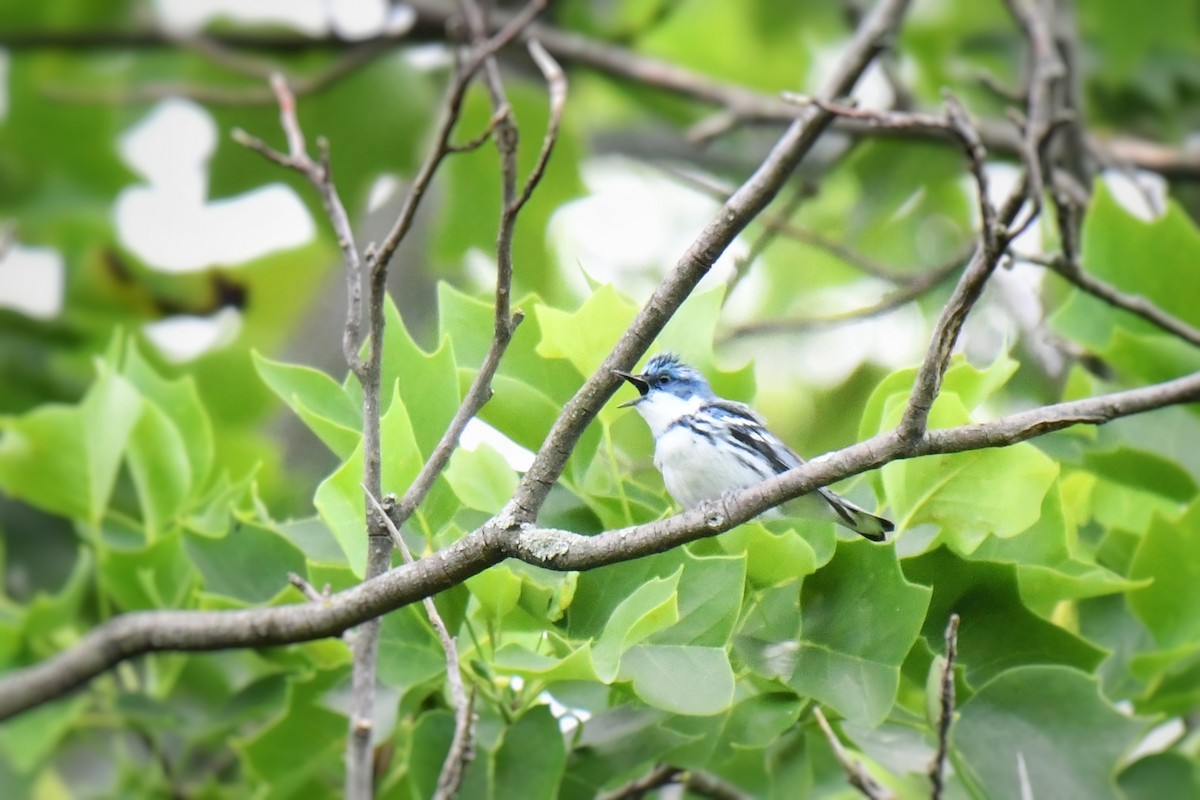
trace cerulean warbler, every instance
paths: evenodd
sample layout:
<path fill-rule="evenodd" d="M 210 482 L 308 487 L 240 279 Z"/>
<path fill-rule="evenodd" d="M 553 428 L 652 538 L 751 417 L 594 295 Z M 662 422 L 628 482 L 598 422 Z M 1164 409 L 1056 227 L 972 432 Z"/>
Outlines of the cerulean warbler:
<path fill-rule="evenodd" d="M 767 478 L 803 464 L 803 460 L 765 427 L 763 420 L 746 405 L 718 397 L 700 372 L 667 352 L 652 357 L 641 374 L 615 373 L 634 386 L 641 395 L 621 407 L 634 407 L 647 422 L 655 441 L 654 461 L 671 496 L 685 509 L 759 483 Z M 790 504 L 800 516 L 830 519 L 872 541 L 883 541 L 894 526 L 890 520 L 873 515 L 824 487 Z"/>

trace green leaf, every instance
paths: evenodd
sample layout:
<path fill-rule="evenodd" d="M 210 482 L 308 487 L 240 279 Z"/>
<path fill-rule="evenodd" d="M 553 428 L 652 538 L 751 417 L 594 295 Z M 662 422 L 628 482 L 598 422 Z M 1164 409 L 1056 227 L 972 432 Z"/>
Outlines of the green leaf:
<path fill-rule="evenodd" d="M 403 692 L 412 687 L 444 676 L 446 668 L 445 656 L 428 622 L 421 604 L 413 604 L 397 610 L 385 616 L 381 622 L 378 667 L 380 681 Z"/>
<path fill-rule="evenodd" d="M 537 347 L 537 353 L 545 358 L 566 359 L 583 375 L 591 375 L 599 366 L 614 344 L 618 340 L 637 312 L 637 307 L 608 283 L 595 291 L 576 312 L 570 313 L 545 305 L 535 306 L 535 314 L 542 331 L 542 338 Z"/>
<path fill-rule="evenodd" d="M 80 619 L 85 596 L 89 588 L 94 568 L 90 550 L 79 549 L 70 573 L 63 585 L 55 594 L 37 593 L 27 607 L 24 629 L 26 634 L 32 641 L 29 648 L 35 652 L 48 654 L 61 648 L 63 644 L 74 639 L 74 630 Z"/>
<path fill-rule="evenodd" d="M 7 722 L 0 729 L 0 751 L 19 773 L 30 773 L 49 756 L 77 723 L 78 718 L 86 711 L 90 701 L 84 695 L 57 702 L 43 704 Z"/>
<path fill-rule="evenodd" d="M 252 356 L 256 370 L 265 384 L 304 421 L 307 426 L 340 458 L 346 459 L 361 439 L 362 424 L 362 411 L 341 385 L 325 373 L 307 366 L 274 361 L 254 352 Z"/>
<path fill-rule="evenodd" d="M 530 800 L 551 800 L 559 796 L 558 788 L 566 767 L 566 746 L 557 721 L 548 706 L 538 705 L 524 714 L 507 730 L 494 758 L 494 784 L 498 790 L 497 796 L 519 798 Z"/>
<path fill-rule="evenodd" d="M 900 571 L 893 548 L 860 541 L 839 541 L 836 554 L 829 564 L 803 580 L 800 603 L 801 617 L 799 648 L 795 668 L 787 682 L 797 692 L 831 706 L 847 718 L 870 725 L 878 724 L 889 713 L 898 691 L 901 665 L 918 637 L 930 602 L 931 590 L 908 582 Z"/>
<path fill-rule="evenodd" d="M 728 641 L 740 613 L 742 597 L 742 588 L 745 582 L 745 558 L 738 556 L 698 556 L 686 551 L 677 588 L 677 602 L 678 620 L 668 628 L 654 634 L 650 639 L 654 644 L 697 645 L 723 647 Z"/>
<path fill-rule="evenodd" d="M 1168 751 L 1143 757 L 1124 769 L 1118 777 L 1118 784 L 1127 800 L 1157 800 L 1164 798 L 1200 797 L 1200 771 L 1194 761 L 1177 752 Z"/>
<path fill-rule="evenodd" d="M 518 476 L 502 455 L 490 445 L 482 443 L 474 450 L 458 448 L 451 457 L 444 474 L 453 491 L 466 507 L 491 514 L 499 511 L 517 489 Z"/>
<path fill-rule="evenodd" d="M 412 731 L 408 773 L 414 790 L 413 797 L 434 798 L 442 764 L 451 745 L 454 731 L 454 719 L 451 713 L 443 709 L 434 709 L 421 715 Z"/>
<path fill-rule="evenodd" d="M 732 703 L 734 692 L 734 677 L 725 648 L 698 646 L 639 644 L 627 649 L 621 659 L 619 677 L 623 680 L 631 680 L 636 694 L 649 705 L 674 713 L 699 716 L 716 714 L 728 709 Z"/>
<path fill-rule="evenodd" d="M 363 459 L 361 442 L 343 465 L 318 486 L 314 502 L 320 516 L 334 534 L 355 574 L 361 578 L 365 574 L 367 543 L 363 499 Z M 384 491 L 402 492 L 419 472 L 422 460 L 400 391 L 394 391 L 391 405 L 381 419 L 382 479 Z"/>
<path fill-rule="evenodd" d="M 951 613 L 958 613 L 962 621 L 959 632 L 959 662 L 971 684 L 979 685 L 1011 669 L 1028 664 L 1057 664 L 1093 671 L 1105 653 L 1088 642 L 1032 613 L 1023 602 L 1017 586 L 1016 569 L 1013 565 L 962 559 L 943 547 L 903 562 L 904 573 L 909 579 L 932 587 L 933 593 L 923 634 L 935 651 L 940 651 L 944 628 Z"/>
<path fill-rule="evenodd" d="M 346 729 L 345 717 L 321 706 L 318 698 L 336 678 L 336 674 L 326 673 L 308 681 L 292 680 L 287 710 L 249 737 L 232 744 L 239 754 L 248 773 L 269 785 L 272 797 L 287 797 L 298 793 L 311 777 L 330 773 L 339 765 Z M 297 759 L 297 753 L 303 753 L 305 757 Z"/>
<path fill-rule="evenodd" d="M 990 797 L 1021 797 L 1020 773 L 1024 770 L 1035 797 L 1120 798 L 1113 780 L 1118 764 L 1145 726 L 1120 714 L 1100 696 L 1096 680 L 1073 669 L 1054 666 L 1028 666 L 1007 671 L 980 688 L 978 692 L 959 707 L 959 718 L 951 730 L 956 767 Z"/>
<path fill-rule="evenodd" d="M 726 533 L 716 539 L 726 552 L 745 556 L 748 579 L 757 586 L 764 587 L 776 585 L 813 573 L 817 567 L 817 556 L 812 547 L 805 539 L 792 529 L 777 534 L 770 531 L 759 522 L 751 522 Z"/>
<path fill-rule="evenodd" d="M 593 653 L 598 673 L 603 681 L 610 682 L 615 679 L 622 655 L 628 648 L 676 622 L 679 618 L 676 592 L 682 572 L 682 567 L 667 578 L 653 578 L 635 590 L 614 609 L 603 632 L 595 643 Z"/>
<path fill-rule="evenodd" d="M 385 307 L 386 322 L 382 370 L 381 408 L 391 403 L 392 386 L 399 390 L 408 411 L 415 439 L 423 456 L 429 457 L 458 409 L 460 400 L 455 356 L 449 336 L 443 336 L 436 351 L 427 354 L 414 342 L 389 295 Z"/>
<path fill-rule="evenodd" d="M 946 372 L 939 397 L 935 400 L 934 409 L 940 409 L 941 398 L 948 393 L 957 395 L 957 399 L 949 402 L 972 409 L 977 407 L 1007 383 L 1019 366 L 1018 362 L 1006 355 L 1002 355 L 986 368 L 981 370 L 973 366 L 960 356 L 955 357 Z M 895 424 L 896 419 L 890 419 L 886 412 L 889 403 L 895 396 L 902 395 L 906 402 L 917 373 L 917 368 L 908 368 L 893 372 L 877 385 L 864 407 L 859 432 L 860 439 L 866 439 L 884 431 L 886 426 Z"/>
<path fill-rule="evenodd" d="M 1129 593 L 1129 604 L 1133 611 L 1151 631 L 1157 643 L 1165 649 L 1187 646 L 1200 646 L 1200 616 L 1183 610 L 1200 608 L 1200 503 L 1194 503 L 1177 523 L 1156 517 L 1143 537 L 1134 557 L 1130 578 L 1149 578 L 1154 581 L 1148 586 Z"/>
<path fill-rule="evenodd" d="M 1196 481 L 1179 463 L 1152 452 L 1123 445 L 1115 449 L 1101 452 L 1089 451 L 1084 454 L 1083 467 L 1110 481 L 1151 492 L 1186 504 L 1196 496 L 1198 489 Z"/>
<path fill-rule="evenodd" d="M 106 510 L 128 439 L 142 411 L 142 400 L 130 383 L 101 362 L 98 377 L 78 406 L 46 404 L 20 417 L 0 421 L 0 485 L 7 494 L 54 514 L 86 520 L 96 526 Z"/>
<path fill-rule="evenodd" d="M 795 724 L 805 705 L 791 693 L 775 692 L 753 695 L 736 703 L 731 711 L 724 734 L 727 741 L 735 747 L 764 748 L 776 743 L 784 733 Z"/>
<path fill-rule="evenodd" d="M 517 606 L 521 591 L 521 578 L 506 565 L 502 564 L 484 571 L 468 579 L 466 585 L 475 600 L 481 607 L 491 623 L 498 624 Z"/>
<path fill-rule="evenodd" d="M 897 527 L 903 530 L 925 522 L 938 525 L 946 542 L 961 552 L 969 553 L 975 550 L 987 535 L 1012 536 L 1028 528 L 1037 521 L 1043 498 L 1058 474 L 1058 465 L 1030 444 L 1022 443 L 1010 447 L 932 456 L 888 463 L 881 470 L 885 493 L 897 516 Z M 943 391 L 930 417 L 930 428 L 939 428 L 970 423 L 971 419 L 965 407 L 956 395 Z M 885 415 L 893 422 L 898 422 L 904 403 L 900 401 L 891 404 Z M 1003 481 L 996 481 L 996 475 L 1006 476 Z"/>
<path fill-rule="evenodd" d="M 287 573 L 305 574 L 305 558 L 299 549 L 272 527 L 252 522 L 244 522 L 237 525 L 221 539 L 213 539 L 206 536 L 189 535 L 186 540 L 187 552 L 204 578 L 204 591 L 250 604 L 268 602 L 289 587 Z"/>
<path fill-rule="evenodd" d="M 124 356 L 122 373 L 137 389 L 146 400 L 156 406 L 168 417 L 182 438 L 190 470 L 192 491 L 204 490 L 207 486 L 215 455 L 214 434 L 211 420 L 198 392 L 195 381 L 190 375 L 174 380 L 169 380 L 158 373 L 141 354 L 140 350 L 131 339 Z"/>
<path fill-rule="evenodd" d="M 557 681 L 600 681 L 593 663 L 590 644 L 585 644 L 560 657 L 546 655 L 517 644 L 507 644 L 498 650 L 491 664 L 499 672 L 535 679 L 549 683 Z"/>
<path fill-rule="evenodd" d="M 178 608 L 182 606 L 196 582 L 196 569 L 183 547 L 180 534 L 175 531 L 140 548 L 130 550 L 110 549 L 99 563 L 99 578 L 106 593 L 115 599 L 120 608 L 125 611 Z"/>
<path fill-rule="evenodd" d="M 193 486 L 193 477 L 186 444 L 180 430 L 167 415 L 154 403 L 146 402 L 128 442 L 128 462 L 132 478 L 137 489 L 148 540 L 152 539 L 172 524 L 190 496 Z"/>
<path fill-rule="evenodd" d="M 1082 260 L 1086 270 L 1124 291 L 1145 297 L 1169 313 L 1194 325 L 1200 325 L 1200 310 L 1189 299 L 1200 295 L 1200 278 L 1193 266 L 1200 257 L 1200 231 L 1185 209 L 1173 201 L 1168 201 L 1166 212 L 1159 218 L 1147 221 L 1135 217 L 1119 203 L 1105 182 L 1098 181 L 1084 221 L 1082 233 Z M 1129 264 L 1154 264 L 1154 269 L 1130 271 Z M 1136 330 L 1150 330 L 1149 323 L 1136 319 Z M 1121 322 L 1135 323 L 1127 315 Z"/>

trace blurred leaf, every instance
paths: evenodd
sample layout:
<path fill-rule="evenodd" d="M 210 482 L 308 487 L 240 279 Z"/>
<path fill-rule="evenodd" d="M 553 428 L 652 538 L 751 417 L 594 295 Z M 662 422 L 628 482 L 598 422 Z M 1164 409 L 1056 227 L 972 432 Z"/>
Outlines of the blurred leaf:
<path fill-rule="evenodd" d="M 497 513 L 513 494 L 518 486 L 518 476 L 502 455 L 487 443 L 481 443 L 474 451 L 459 447 L 452 455 L 444 474 L 447 481 L 454 492 L 466 507 L 489 513 Z"/>
<path fill-rule="evenodd" d="M 128 460 L 131 475 L 137 488 L 148 538 L 152 539 L 174 521 L 193 490 L 193 478 L 183 435 L 170 418 L 152 402 L 144 402 L 140 416 L 129 439 Z"/>
<path fill-rule="evenodd" d="M 135 389 L 106 365 L 101 365 L 97 379 L 78 406 L 44 405 L 23 416 L 0 421 L 0 484 L 8 494 L 52 513 L 88 520 L 93 525 L 97 525 L 107 506 L 128 439 L 142 412 L 142 402 Z"/>
<path fill-rule="evenodd" d="M 30 773 L 46 758 L 69 732 L 80 716 L 86 711 L 88 700 L 83 697 L 75 697 L 57 702 L 44 704 L 5 724 L 0 730 L 0 750 L 18 773 Z"/>
<path fill-rule="evenodd" d="M 285 797 L 303 793 L 300 788 L 312 777 L 330 773 L 340 766 L 340 757 L 346 729 L 345 717 L 315 704 L 316 697 L 331 682 L 326 676 L 315 681 L 292 681 L 290 701 L 284 713 L 277 716 L 267 725 L 246 738 L 234 741 L 233 745 L 249 774 L 266 783 L 275 797 Z M 297 759 L 297 753 L 303 753 L 305 758 Z"/>
<path fill-rule="evenodd" d="M 378 660 L 379 680 L 387 685 L 404 691 L 414 686 L 437 678 L 445 673 L 446 667 L 445 655 L 426 619 L 424 610 L 420 604 L 413 604 L 397 610 L 383 617 L 380 633 L 380 647 Z"/>
<path fill-rule="evenodd" d="M 1143 297 L 1168 313 L 1194 325 L 1200 325 L 1200 311 L 1185 299 L 1200 291 L 1200 278 L 1192 267 L 1200 256 L 1200 232 L 1185 211 L 1169 200 L 1164 216 L 1148 222 L 1135 217 L 1119 203 L 1106 183 L 1097 182 L 1095 194 L 1084 219 L 1082 234 L 1082 256 L 1084 269 L 1122 291 Z M 1117 334 L 1141 336 L 1162 333 L 1159 329 L 1138 317 L 1105 304 L 1094 298 L 1076 292 L 1052 318 L 1054 328 L 1107 357 Z M 1153 264 L 1155 269 L 1129 271 L 1128 264 Z M 1153 348 L 1138 347 L 1142 358 L 1152 358 Z M 1128 365 L 1143 374 L 1136 359 L 1124 358 Z M 1159 341 L 1168 342 L 1163 336 L 1155 336 Z"/>
<path fill-rule="evenodd" d="M 629 300 L 621 295 L 609 284 L 605 284 L 592 294 L 576 312 L 569 313 L 544 305 L 536 306 L 535 312 L 543 333 L 537 348 L 537 353 L 545 358 L 566 358 L 583 376 L 589 376 L 597 369 L 612 346 L 632 320 L 637 309 Z"/>
<path fill-rule="evenodd" d="M 1128 800 L 1155 800 L 1159 798 L 1200 796 L 1200 771 L 1195 762 L 1179 753 L 1168 751 L 1142 757 L 1124 769 L 1118 776 L 1118 786 Z"/>
<path fill-rule="evenodd" d="M 267 602 L 289 587 L 287 573 L 305 574 L 305 559 L 300 550 L 273 528 L 251 522 L 245 522 L 236 526 L 221 539 L 214 539 L 204 536 L 188 536 L 186 540 L 188 554 L 204 578 L 204 590 L 209 593 L 218 594 L 250 604 Z"/>
<path fill-rule="evenodd" d="M 115 599 L 122 610 L 127 611 L 181 607 L 196 583 L 196 568 L 184 549 L 180 533 L 174 532 L 135 550 L 109 550 L 99 564 L 99 579 L 106 593 Z"/>
<path fill-rule="evenodd" d="M 212 425 L 191 375 L 172 380 L 166 378 L 154 369 L 131 340 L 124 356 L 122 373 L 137 389 L 148 403 L 153 403 L 168 417 L 182 439 L 188 464 L 192 491 L 206 489 L 215 456 Z"/>
<path fill-rule="evenodd" d="M 1129 603 L 1134 612 L 1151 631 L 1159 645 L 1165 649 L 1187 645 L 1200 646 L 1200 617 L 1182 610 L 1200 607 L 1200 503 L 1194 503 L 1177 524 L 1156 517 L 1142 539 L 1133 560 L 1130 576 L 1134 578 L 1152 578 L 1151 585 L 1129 592 Z"/>
<path fill-rule="evenodd" d="M 362 428 L 362 412 L 337 382 L 321 371 L 298 364 L 289 364 L 271 360 L 256 352 L 253 355 L 254 364 L 261 378 L 339 458 L 347 458 L 361 439 Z"/>
<path fill-rule="evenodd" d="M 1158 494 L 1185 504 L 1196 496 L 1198 487 L 1193 477 L 1176 462 L 1154 453 L 1125 446 L 1113 450 L 1100 452 L 1091 451 L 1085 452 L 1083 464 L 1085 468 L 1109 480 Z"/>
<path fill-rule="evenodd" d="M 518 719 L 506 732 L 494 760 L 494 783 L 498 790 L 497 796 L 552 800 L 559 796 L 558 789 L 566 764 L 566 746 L 557 721 L 546 706 L 536 706 Z"/>
<path fill-rule="evenodd" d="M 1036 797 L 1119 798 L 1114 779 L 1114 766 L 1133 743 L 1145 726 L 1122 715 L 1100 696 L 1096 682 L 1077 670 L 1054 666 L 1027 666 L 1007 671 L 985 685 L 959 708 L 959 718 L 950 733 L 958 755 L 954 764 L 990 795 L 1020 797 L 1020 760 Z"/>
<path fill-rule="evenodd" d="M 468 579 L 465 584 L 478 604 L 483 608 L 487 617 L 492 624 L 499 624 L 507 614 L 516 607 L 521 591 L 521 580 L 508 566 L 502 564 L 482 572 Z"/>

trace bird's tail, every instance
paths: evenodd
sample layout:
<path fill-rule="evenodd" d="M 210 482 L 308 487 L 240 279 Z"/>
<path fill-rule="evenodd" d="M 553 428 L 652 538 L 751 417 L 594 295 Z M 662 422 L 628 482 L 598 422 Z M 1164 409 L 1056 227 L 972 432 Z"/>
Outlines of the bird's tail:
<path fill-rule="evenodd" d="M 823 488 L 819 490 L 821 497 L 833 508 L 838 523 L 871 541 L 881 542 L 886 540 L 886 534 L 894 530 L 894 524 L 888 519 L 874 515 L 828 489 Z"/>

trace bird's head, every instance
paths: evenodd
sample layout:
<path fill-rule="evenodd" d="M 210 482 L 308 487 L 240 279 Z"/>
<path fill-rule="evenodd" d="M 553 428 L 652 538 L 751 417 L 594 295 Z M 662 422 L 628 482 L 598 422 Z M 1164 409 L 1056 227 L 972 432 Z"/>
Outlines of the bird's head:
<path fill-rule="evenodd" d="M 633 374 L 620 371 L 614 372 L 637 389 L 640 396 L 620 406 L 636 408 L 650 426 L 656 437 L 679 418 L 695 411 L 707 402 L 716 398 L 707 380 L 698 370 L 679 360 L 678 356 L 670 353 L 661 353 L 651 358 L 641 374 Z"/>

